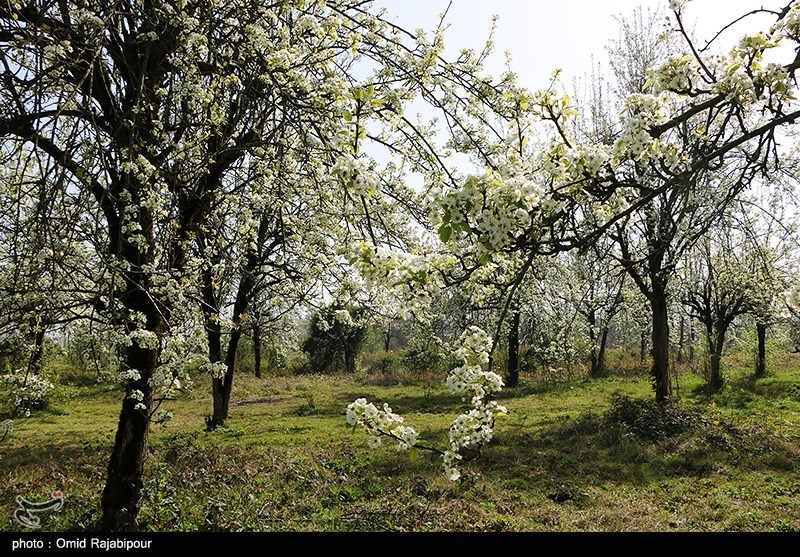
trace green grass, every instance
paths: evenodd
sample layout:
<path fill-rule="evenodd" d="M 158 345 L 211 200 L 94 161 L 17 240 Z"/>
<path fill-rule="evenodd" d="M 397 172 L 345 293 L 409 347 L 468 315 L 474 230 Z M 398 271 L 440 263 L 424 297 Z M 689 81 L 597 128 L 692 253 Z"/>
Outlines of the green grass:
<path fill-rule="evenodd" d="M 360 396 L 389 404 L 419 431 L 427 444 L 443 444 L 450 422 L 462 410 L 461 400 L 446 393 L 441 380 L 354 376 L 236 377 L 233 400 L 261 402 L 233 406 L 228 427 L 205 432 L 203 419 L 211 412 L 207 381 L 200 378 L 192 391 L 165 405 L 176 417 L 167 426 L 153 425 L 141 519 L 144 530 L 337 530 L 404 531 L 432 530 L 619 531 L 799 531 L 800 523 L 800 356 L 787 355 L 775 360 L 771 375 L 756 381 L 735 357 L 728 361 L 728 382 L 723 392 L 708 398 L 698 375 L 684 368 L 679 376 L 681 404 L 666 418 L 646 404 L 619 407 L 620 396 L 642 401 L 653 398 L 649 380 L 631 361 L 612 353 L 618 371 L 604 379 L 590 380 L 578 375 L 557 381 L 525 376 L 521 387 L 503 392 L 501 398 L 511 413 L 498 421 L 496 435 L 480 459 L 467 465 L 461 481 L 451 483 L 442 476 L 439 463 L 424 457 L 414 462 L 390 447 L 368 450 L 361 434 L 348 432 L 343 417 L 345 405 Z M 40 501 L 56 488 L 65 492 L 65 508 L 44 518 L 45 530 L 90 529 L 98 519 L 99 501 L 121 398 L 120 392 L 70 376 L 49 408 L 17 422 L 13 437 L 0 445 L 0 529 L 16 529 L 11 519 L 17 495 Z M 646 434 L 663 427 L 670 431 L 661 437 Z"/>

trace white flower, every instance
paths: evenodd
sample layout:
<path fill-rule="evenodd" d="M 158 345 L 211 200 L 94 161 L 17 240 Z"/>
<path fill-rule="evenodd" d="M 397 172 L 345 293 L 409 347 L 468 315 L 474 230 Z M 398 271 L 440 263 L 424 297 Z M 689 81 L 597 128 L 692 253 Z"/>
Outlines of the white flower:
<path fill-rule="evenodd" d="M 451 480 L 456 481 L 461 475 L 456 463 L 461 460 L 460 450 L 465 449 L 474 449 L 492 440 L 495 417 L 507 413 L 506 408 L 486 398 L 502 389 L 504 381 L 497 373 L 482 370 L 488 363 L 492 342 L 491 337 L 479 328 L 472 326 L 461 335 L 461 345 L 456 353 L 465 364 L 452 370 L 447 379 L 447 385 L 451 392 L 461 394 L 470 399 L 471 409 L 456 418 L 449 430 L 449 449 L 444 452 L 444 474 Z M 390 406 L 384 402 L 382 411 L 364 398 L 358 398 L 346 408 L 346 423 L 352 427 L 362 427 L 368 432 L 367 443 L 370 448 L 379 448 L 382 444 L 381 435 L 391 436 L 398 441 L 397 450 L 408 450 L 416 445 L 418 434 L 414 428 L 404 425 L 403 417 L 395 414 Z"/>

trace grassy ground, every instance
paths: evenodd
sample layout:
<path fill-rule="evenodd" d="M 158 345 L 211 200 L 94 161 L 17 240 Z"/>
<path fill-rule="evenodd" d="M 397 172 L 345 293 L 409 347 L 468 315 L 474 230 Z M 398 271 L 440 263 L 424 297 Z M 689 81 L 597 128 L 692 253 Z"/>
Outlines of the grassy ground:
<path fill-rule="evenodd" d="M 438 463 L 422 457 L 414 463 L 390 447 L 368 450 L 362 434 L 348 432 L 343 417 L 345 405 L 359 396 L 388 403 L 433 444 L 443 442 L 450 422 L 462 409 L 460 401 L 445 392 L 441 381 L 354 376 L 237 377 L 232 400 L 258 402 L 233 406 L 229 427 L 207 433 L 202 427 L 211 405 L 204 380 L 180 400 L 168 402 L 176 418 L 168 426 L 153 426 L 141 522 L 145 530 L 382 530 L 669 531 L 800 531 L 800 356 L 788 355 L 772 362 L 773 373 L 757 382 L 744 370 L 746 359 L 728 361 L 729 382 L 724 391 L 709 399 L 702 393 L 700 377 L 686 369 L 679 376 L 680 406 L 664 412 L 645 402 L 653 398 L 648 380 L 634 362 L 613 354 L 610 363 L 616 374 L 593 381 L 576 374 L 567 380 L 525 378 L 521 387 L 502 393 L 511 413 L 498 422 L 495 439 L 458 483 L 444 480 Z M 45 530 L 77 530 L 91 528 L 98 518 L 99 499 L 121 396 L 119 392 L 67 376 L 50 408 L 18 422 L 13 437 L 0 445 L 0 529 L 17 529 L 12 519 L 16 495 L 39 501 L 58 488 L 65 493 L 65 507 L 43 519 Z"/>

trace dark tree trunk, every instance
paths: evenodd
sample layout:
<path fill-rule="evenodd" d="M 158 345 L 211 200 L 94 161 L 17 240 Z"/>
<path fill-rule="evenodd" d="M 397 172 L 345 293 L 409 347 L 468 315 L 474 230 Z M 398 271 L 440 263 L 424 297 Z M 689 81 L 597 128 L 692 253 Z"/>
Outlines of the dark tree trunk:
<path fill-rule="evenodd" d="M 508 340 L 508 354 L 506 386 L 512 388 L 518 386 L 519 382 L 519 339 L 520 311 L 519 307 L 515 307 L 512 317 Z"/>
<path fill-rule="evenodd" d="M 216 295 L 213 283 L 213 278 L 210 265 L 203 273 L 203 283 L 202 287 L 203 301 L 203 310 L 205 321 L 208 349 L 208 358 L 210 363 L 217 364 L 222 362 L 222 334 L 220 321 L 217 317 L 217 306 Z M 223 389 L 222 378 L 212 377 L 212 393 L 214 416 L 206 419 L 206 423 L 209 428 L 219 426 L 222 422 L 216 422 L 218 403 L 221 403 L 221 394 Z"/>
<path fill-rule="evenodd" d="M 134 342 L 127 351 L 126 362 L 128 369 L 139 371 L 139 378 L 127 384 L 126 395 L 122 405 L 114 445 L 108 466 L 106 482 L 102 497 L 102 513 L 101 528 L 106 531 L 129 531 L 136 530 L 147 449 L 147 441 L 150 421 L 148 413 L 152 410 L 153 394 L 150 382 L 158 364 L 158 350 L 142 348 Z M 129 310 L 142 313 L 147 316 L 146 329 L 158 334 L 163 332 L 162 312 L 153 303 L 147 293 L 147 284 L 138 282 L 131 285 L 121 299 Z M 142 392 L 141 401 L 129 396 L 135 391 Z M 144 408 L 136 408 L 143 403 Z"/>
<path fill-rule="evenodd" d="M 681 315 L 679 326 L 679 337 L 678 341 L 677 362 L 679 363 L 683 363 L 684 359 L 685 327 L 685 316 Z"/>
<path fill-rule="evenodd" d="M 345 371 L 348 373 L 354 373 L 356 370 L 356 351 L 349 349 L 345 349 L 344 353 L 345 367 Z"/>
<path fill-rule="evenodd" d="M 137 370 L 140 376 L 126 385 L 126 394 L 123 400 L 114 444 L 107 468 L 107 474 L 101 502 L 102 512 L 100 527 L 105 531 L 136 531 L 148 444 L 148 437 L 153 401 L 153 390 L 150 382 L 158 366 L 160 349 L 144 348 L 134 341 L 126 351 L 125 364 L 128 370 Z M 171 314 L 167 305 L 157 305 L 150 295 L 150 276 L 142 273 L 126 277 L 125 289 L 119 298 L 128 312 L 145 316 L 144 329 L 155 334 L 159 338 L 163 337 L 166 322 Z M 112 243 L 112 247 L 118 247 L 117 256 L 141 269 L 149 261 L 148 256 L 120 237 L 118 228 L 111 225 L 110 238 L 119 240 Z M 149 245 L 153 245 L 152 221 L 146 212 L 140 219 L 144 236 L 148 239 Z M 138 326 L 129 322 L 125 325 L 130 331 Z M 141 395 L 141 399 L 131 397 L 137 390 Z"/>
<path fill-rule="evenodd" d="M 156 351 L 137 350 L 143 353 L 138 357 L 148 362 L 143 361 L 139 368 L 142 373 L 142 379 L 133 383 L 126 393 L 119 419 L 114 446 L 108 466 L 106 482 L 102 497 L 102 518 L 101 529 L 105 531 L 129 531 L 136 530 L 147 449 L 147 443 L 149 427 L 149 410 L 152 406 L 153 396 L 148 380 L 155 369 Z M 129 398 L 130 390 L 140 390 L 144 395 L 141 401 Z M 140 402 L 146 406 L 147 410 L 135 409 Z"/>
<path fill-rule="evenodd" d="M 213 414 L 208 427 L 218 427 L 223 425 L 229 416 L 229 412 L 235 366 L 235 361 L 242 332 L 240 328 L 236 328 L 231 332 L 231 336 L 228 344 L 225 361 L 226 371 L 222 379 L 214 379 L 212 385 L 213 407 Z"/>
<path fill-rule="evenodd" d="M 645 362 L 647 353 L 647 332 L 643 329 L 640 335 L 640 360 L 643 364 Z"/>
<path fill-rule="evenodd" d="M 757 357 L 755 375 L 758 378 L 764 377 L 766 370 L 766 354 L 765 350 L 766 332 L 766 324 L 756 323 L 758 343 L 757 350 Z"/>
<path fill-rule="evenodd" d="M 724 339 L 726 332 L 726 327 L 718 325 L 713 332 L 709 332 L 708 342 L 710 359 L 710 367 L 707 388 L 708 392 L 713 393 L 718 392 L 723 386 L 724 381 L 721 372 L 721 360 L 724 347 Z"/>
<path fill-rule="evenodd" d="M 597 328 L 597 321 L 595 312 L 591 311 L 588 315 L 590 341 L 592 346 L 590 353 L 590 376 L 593 378 L 599 378 L 605 373 L 605 364 L 604 360 L 605 350 L 609 329 L 607 323 L 604 327 L 598 339 Z"/>
<path fill-rule="evenodd" d="M 253 337 L 254 359 L 254 371 L 255 377 L 260 378 L 262 377 L 261 368 L 261 335 L 260 326 L 257 322 L 253 326 Z"/>
<path fill-rule="evenodd" d="M 652 313 L 652 355 L 653 359 L 652 374 L 657 402 L 663 403 L 669 400 L 671 396 L 671 387 L 669 371 L 669 333 L 668 310 L 666 295 L 664 289 L 654 285 L 650 301 Z"/>
<path fill-rule="evenodd" d="M 605 353 L 609 331 L 608 327 L 605 327 L 600 337 L 599 347 L 597 353 L 595 366 L 593 369 L 593 377 L 600 377 L 604 375 L 606 371 L 605 362 Z"/>
<path fill-rule="evenodd" d="M 30 357 L 28 365 L 28 371 L 31 373 L 39 373 L 41 370 L 44 352 L 44 347 L 45 333 L 44 328 L 39 327 L 34 334 L 34 349 Z"/>
<path fill-rule="evenodd" d="M 225 360 L 226 371 L 222 379 L 213 379 L 212 386 L 213 414 L 207 425 L 211 428 L 221 426 L 228 419 L 230 402 L 237 352 L 242 333 L 241 322 L 254 294 L 256 288 L 255 273 L 260 260 L 260 254 L 253 250 L 248 250 L 233 306 L 232 319 L 234 326 L 228 343 Z M 263 245 L 269 231 L 270 220 L 263 215 L 259 225 L 258 238 L 258 245 Z M 214 310 L 219 311 L 216 305 L 213 305 Z"/>
<path fill-rule="evenodd" d="M 391 323 L 388 323 L 384 339 L 384 351 L 387 352 L 390 350 L 391 344 L 392 333 L 391 328 Z"/>

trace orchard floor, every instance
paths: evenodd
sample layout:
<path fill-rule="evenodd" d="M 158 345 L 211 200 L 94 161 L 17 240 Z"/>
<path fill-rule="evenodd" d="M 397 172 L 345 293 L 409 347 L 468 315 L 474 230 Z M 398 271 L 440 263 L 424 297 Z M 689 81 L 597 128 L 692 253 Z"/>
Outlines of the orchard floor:
<path fill-rule="evenodd" d="M 362 433 L 349 431 L 344 424 L 344 407 L 357 397 L 388 403 L 421 433 L 420 441 L 441 445 L 463 403 L 445 392 L 442 380 L 404 380 L 379 375 L 266 377 L 259 380 L 246 373 L 236 377 L 229 427 L 205 432 L 204 419 L 211 409 L 206 380 L 199 380 L 191 392 L 165 404 L 176 418 L 166 426 L 153 426 L 141 518 L 143 530 L 174 531 L 206 530 L 397 531 L 800 531 L 800 355 L 776 357 L 768 377 L 756 381 L 744 370 L 748 358 L 729 359 L 727 387 L 710 399 L 702 393 L 700 376 L 685 368 L 679 375 L 680 410 L 659 417 L 642 406 L 617 404 L 615 414 L 608 413 L 618 395 L 644 400 L 652 399 L 648 376 L 614 354 L 609 365 L 617 371 L 603 379 L 524 377 L 520 388 L 506 390 L 501 398 L 511 413 L 498 421 L 495 439 L 456 483 L 442 476 L 440 464 L 423 454 L 414 462 L 390 446 L 369 450 Z M 56 489 L 64 492 L 64 508 L 43 518 L 43 530 L 90 530 L 97 521 L 106 464 L 116 426 L 121 392 L 86 381 L 75 381 L 62 386 L 50 408 L 16 422 L 13 436 L 0 446 L 0 530 L 18 530 L 12 519 L 16 496 L 41 501 Z"/>

